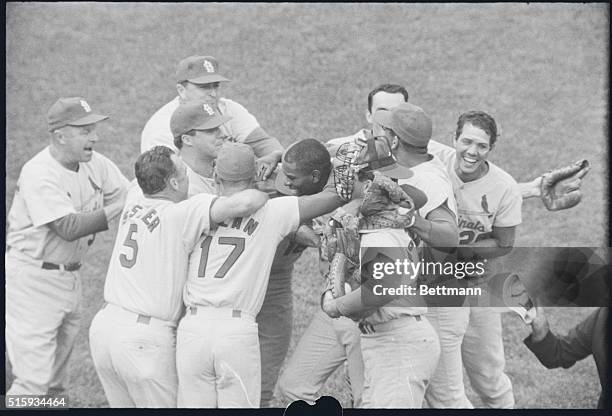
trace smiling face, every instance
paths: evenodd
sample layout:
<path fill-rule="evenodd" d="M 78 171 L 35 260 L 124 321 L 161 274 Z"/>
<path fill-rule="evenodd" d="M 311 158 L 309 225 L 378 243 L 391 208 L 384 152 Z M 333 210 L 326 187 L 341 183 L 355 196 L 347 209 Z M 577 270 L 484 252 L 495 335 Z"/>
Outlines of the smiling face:
<path fill-rule="evenodd" d="M 92 159 L 94 145 L 98 140 L 98 136 L 96 130 L 96 123 L 83 126 L 64 126 L 56 131 L 57 136 L 60 141 L 62 154 L 66 163 L 73 163 L 88 162 Z"/>
<path fill-rule="evenodd" d="M 299 170 L 295 161 L 291 162 L 284 160 L 281 166 L 283 173 L 286 177 L 284 185 L 294 191 L 299 195 L 309 195 L 320 192 L 319 172 L 317 170 L 310 172 Z"/>
<path fill-rule="evenodd" d="M 472 181 L 478 179 L 486 174 L 488 168 L 486 161 L 491 150 L 490 137 L 484 130 L 468 122 L 464 124 L 461 132 L 455 141 L 456 157 L 455 171 L 459 177 L 465 182 Z"/>
<path fill-rule="evenodd" d="M 177 90 L 181 98 L 184 102 L 197 101 L 202 101 L 214 107 L 218 105 L 218 91 L 220 83 L 218 82 L 203 84 L 195 84 L 187 81 L 177 85 Z"/>

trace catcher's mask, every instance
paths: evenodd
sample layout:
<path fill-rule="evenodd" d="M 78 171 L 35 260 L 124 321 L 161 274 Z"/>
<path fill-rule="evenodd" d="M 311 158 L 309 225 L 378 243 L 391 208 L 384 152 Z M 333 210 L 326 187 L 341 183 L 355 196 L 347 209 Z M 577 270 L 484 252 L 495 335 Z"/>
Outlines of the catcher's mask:
<path fill-rule="evenodd" d="M 379 171 L 387 176 L 397 179 L 411 177 L 413 174 L 409 168 L 399 165 L 395 157 L 392 153 L 387 137 L 383 136 L 367 137 L 365 146 L 358 143 L 352 142 L 345 143 L 339 147 L 336 153 L 336 162 L 333 170 L 335 189 L 339 196 L 345 201 L 349 201 L 352 196 L 356 175 L 360 171 Z"/>

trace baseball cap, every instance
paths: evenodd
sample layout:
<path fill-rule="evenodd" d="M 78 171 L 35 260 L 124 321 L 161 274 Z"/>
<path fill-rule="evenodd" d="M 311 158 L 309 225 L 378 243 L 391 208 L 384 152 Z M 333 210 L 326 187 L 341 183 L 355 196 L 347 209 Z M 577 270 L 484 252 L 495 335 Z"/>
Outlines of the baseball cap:
<path fill-rule="evenodd" d="M 62 97 L 57 100 L 50 108 L 47 113 L 49 132 L 68 125 L 73 126 L 82 126 L 92 124 L 109 118 L 108 116 L 94 113 L 85 99 L 81 97 Z"/>
<path fill-rule="evenodd" d="M 173 137 L 178 137 L 192 130 L 206 130 L 218 127 L 230 120 L 232 117 L 221 114 L 208 104 L 203 102 L 188 102 L 180 105 L 173 113 L 170 120 L 170 127 Z"/>
<path fill-rule="evenodd" d="M 219 149 L 215 165 L 216 172 L 221 179 L 231 181 L 237 181 L 250 179 L 255 177 L 256 171 L 256 166 L 255 155 L 251 147 L 242 143 L 227 142 Z"/>
<path fill-rule="evenodd" d="M 190 56 L 180 61 L 176 70 L 176 77 L 177 83 L 187 81 L 196 84 L 205 84 L 217 82 L 226 82 L 230 80 L 218 74 L 218 62 L 213 56 Z"/>
<path fill-rule="evenodd" d="M 395 157 L 392 153 L 390 147 L 385 138 L 375 137 L 371 137 L 366 140 L 366 145 L 357 158 L 356 164 L 363 165 L 359 170 L 364 171 L 378 171 L 391 178 L 400 179 L 406 179 L 413 176 L 413 172 L 410 168 L 400 165 Z"/>
<path fill-rule="evenodd" d="M 373 120 L 377 123 L 393 130 L 400 140 L 417 147 L 426 147 L 432 135 L 432 121 L 429 115 L 421 108 L 410 103 L 403 103 L 398 106 L 390 110 L 378 110 L 373 115 Z"/>

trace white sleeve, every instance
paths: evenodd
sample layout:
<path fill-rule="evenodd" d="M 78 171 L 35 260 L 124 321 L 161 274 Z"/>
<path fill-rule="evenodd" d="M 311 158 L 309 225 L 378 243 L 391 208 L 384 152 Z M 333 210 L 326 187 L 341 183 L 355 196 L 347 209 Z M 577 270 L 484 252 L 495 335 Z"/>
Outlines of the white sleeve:
<path fill-rule="evenodd" d="M 243 142 L 250 133 L 260 126 L 256 118 L 242 105 L 234 101 L 227 99 L 223 100 L 225 111 L 221 112 L 233 118 L 226 123 L 232 136 L 239 142 Z"/>
<path fill-rule="evenodd" d="M 66 190 L 62 188 L 59 178 L 47 172 L 37 171 L 35 167 L 26 165 L 22 170 L 18 183 L 18 189 L 22 195 L 29 215 L 35 228 L 56 220 L 76 211 L 70 196 Z"/>
<path fill-rule="evenodd" d="M 504 194 L 501 199 L 499 209 L 494 219 L 493 226 L 500 227 L 510 227 L 519 225 L 522 221 L 522 195 L 518 186 L 515 182 Z"/>
<path fill-rule="evenodd" d="M 446 202 L 449 208 L 456 215 L 456 205 L 452 187 L 449 183 L 430 174 L 429 181 L 420 183 L 417 187 L 425 193 L 427 197 L 427 201 L 424 206 L 419 209 L 419 213 L 424 219 L 433 210 Z"/>
<path fill-rule="evenodd" d="M 103 173 L 102 178 L 102 185 L 101 185 L 104 196 L 104 204 L 106 205 L 110 202 L 123 190 L 127 189 L 129 185 L 129 181 L 127 179 L 115 164 L 109 159 L 101 154 L 97 154 L 101 161 L 101 168 Z"/>
<path fill-rule="evenodd" d="M 299 226 L 299 212 L 298 197 L 292 196 L 285 196 L 272 199 L 268 202 L 267 215 L 275 224 L 281 238 L 296 230 Z"/>
<path fill-rule="evenodd" d="M 181 230 L 183 238 L 183 243 L 188 252 L 192 250 L 202 234 L 210 232 L 210 209 L 217 196 L 209 194 L 198 194 L 184 201 L 177 203 L 175 209 L 176 219 Z"/>

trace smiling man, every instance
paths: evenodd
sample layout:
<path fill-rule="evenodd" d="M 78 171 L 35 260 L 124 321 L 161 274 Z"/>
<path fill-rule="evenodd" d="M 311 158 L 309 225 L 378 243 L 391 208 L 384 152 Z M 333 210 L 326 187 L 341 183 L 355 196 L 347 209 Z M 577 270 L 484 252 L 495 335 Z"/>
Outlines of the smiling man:
<path fill-rule="evenodd" d="M 6 346 L 15 379 L 6 395 L 39 395 L 61 393 L 67 386 L 67 363 L 80 328 L 81 279 L 79 272 L 83 260 L 97 233 L 108 229 L 108 222 L 120 213 L 125 199 L 127 180 L 112 161 L 93 150 L 98 139 L 96 125 L 109 117 L 94 113 L 85 99 L 79 97 L 61 98 L 52 105 L 47 114 L 48 126 L 51 136 L 49 145 L 27 162 L 21 170 L 8 220 L 6 263 Z"/>

